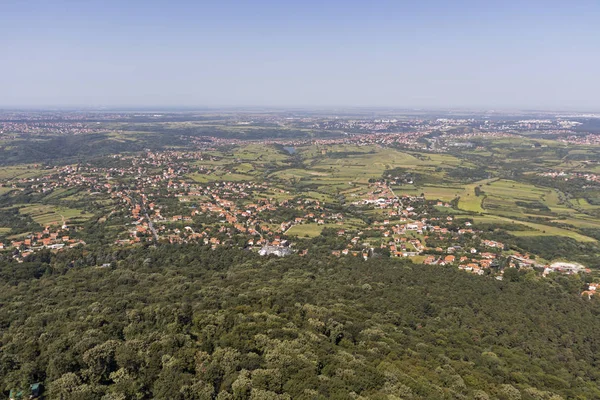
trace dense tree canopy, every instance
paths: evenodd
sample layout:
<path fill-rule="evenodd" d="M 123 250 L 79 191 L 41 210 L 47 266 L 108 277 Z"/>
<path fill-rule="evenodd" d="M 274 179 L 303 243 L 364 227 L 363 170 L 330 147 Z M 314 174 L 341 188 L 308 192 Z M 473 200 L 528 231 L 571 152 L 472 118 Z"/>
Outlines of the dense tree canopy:
<path fill-rule="evenodd" d="M 388 399 L 520 399 L 599 398 L 600 302 L 579 297 L 582 282 L 578 277 L 558 276 L 542 281 L 517 270 L 517 279 L 498 280 L 470 275 L 451 268 L 427 266 L 383 258 L 369 260 L 316 257 L 261 258 L 248 251 L 191 246 L 164 245 L 104 253 L 90 258 L 82 252 L 42 253 L 19 265 L 7 259 L 0 263 L 0 384 L 3 391 L 42 381 L 50 399 L 340 399 L 361 398 Z M 112 267 L 95 267 L 108 261 Z"/>

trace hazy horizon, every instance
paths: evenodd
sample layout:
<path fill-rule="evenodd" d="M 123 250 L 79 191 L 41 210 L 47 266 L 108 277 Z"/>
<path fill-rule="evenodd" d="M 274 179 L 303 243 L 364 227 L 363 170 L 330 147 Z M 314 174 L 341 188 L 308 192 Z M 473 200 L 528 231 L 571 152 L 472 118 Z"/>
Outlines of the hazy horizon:
<path fill-rule="evenodd" d="M 526 108 L 478 107 L 406 107 L 384 106 L 320 106 L 298 105 L 275 106 L 245 105 L 214 105 L 210 106 L 178 105 L 163 106 L 159 105 L 144 105 L 132 104 L 130 105 L 7 105 L 0 105 L 0 112 L 96 112 L 100 113 L 125 112 L 154 113 L 160 112 L 165 113 L 209 113 L 218 112 L 227 113 L 231 112 L 242 113 L 256 113 L 265 112 L 269 113 L 286 112 L 339 112 L 339 114 L 357 112 L 377 112 L 383 115 L 397 113 L 398 115 L 414 113 L 435 114 L 455 114 L 461 116 L 471 114 L 475 115 L 480 114 L 515 115 L 555 114 L 570 113 L 575 114 L 600 116 L 600 109 L 569 108 L 561 109 L 552 108 L 542 109 Z"/>
<path fill-rule="evenodd" d="M 600 82 L 596 71 L 600 61 L 600 2 L 582 1 L 572 4 L 555 1 L 531 1 L 526 4 L 512 0 L 492 5 L 474 1 L 443 2 L 439 0 L 415 3 L 404 1 L 307 1 L 290 3 L 262 0 L 254 2 L 129 1 L 126 5 L 116 1 L 5 1 L 0 8 L 5 20 L 0 26 L 0 47 L 4 62 L 0 64 L 0 108 L 152 108 L 159 109 L 187 108 L 361 108 L 560 111 L 600 112 Z"/>

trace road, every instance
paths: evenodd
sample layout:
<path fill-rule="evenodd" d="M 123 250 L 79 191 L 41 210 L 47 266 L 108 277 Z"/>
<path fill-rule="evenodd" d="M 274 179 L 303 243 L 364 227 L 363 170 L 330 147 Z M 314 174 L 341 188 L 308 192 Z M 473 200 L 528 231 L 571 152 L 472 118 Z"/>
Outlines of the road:
<path fill-rule="evenodd" d="M 159 238 L 155 228 L 154 229 L 153 223 L 149 216 L 145 205 L 143 201 L 143 200 L 140 202 L 142 211 L 144 215 L 148 222 L 148 226 L 152 233 L 155 242 L 158 242 Z M 131 201 L 132 206 L 135 206 L 136 202 L 134 197 L 132 195 L 128 195 L 128 197 Z"/>
<path fill-rule="evenodd" d="M 148 221 L 148 226 L 152 233 L 155 241 L 158 242 L 158 235 L 155 228 L 154 229 L 153 223 L 145 209 L 144 207 L 145 218 L 146 217 Z"/>

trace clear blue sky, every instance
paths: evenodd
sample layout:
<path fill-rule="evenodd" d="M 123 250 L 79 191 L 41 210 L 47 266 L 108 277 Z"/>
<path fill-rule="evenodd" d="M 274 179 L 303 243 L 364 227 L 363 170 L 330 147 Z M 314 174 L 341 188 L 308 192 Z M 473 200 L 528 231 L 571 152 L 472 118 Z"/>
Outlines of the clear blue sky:
<path fill-rule="evenodd" d="M 576 109 L 600 111 L 600 1 L 570 1 L 534 0 L 422 1 L 282 0 L 208 1 L 98 0 L 0 0 L 0 106 L 366 106 Z"/>

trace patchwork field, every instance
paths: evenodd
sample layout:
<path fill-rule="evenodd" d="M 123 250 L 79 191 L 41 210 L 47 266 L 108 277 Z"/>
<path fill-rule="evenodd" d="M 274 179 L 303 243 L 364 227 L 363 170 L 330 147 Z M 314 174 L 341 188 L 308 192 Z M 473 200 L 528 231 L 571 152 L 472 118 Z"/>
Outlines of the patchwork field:
<path fill-rule="evenodd" d="M 583 216 L 580 218 L 568 218 L 557 220 L 553 220 L 553 222 L 564 224 L 568 224 L 578 228 L 591 228 L 600 229 L 600 221 L 596 220 L 587 219 Z"/>
<path fill-rule="evenodd" d="M 584 212 L 599 210 L 600 206 L 592 206 L 584 199 L 569 199 L 559 190 L 501 178 L 490 178 L 464 184 L 473 178 L 468 175 L 479 168 L 475 163 L 449 154 L 423 153 L 385 148 L 376 145 L 362 146 L 352 144 L 327 146 L 315 145 L 295 147 L 296 154 L 292 156 L 277 146 L 251 144 L 226 151 L 214 151 L 207 153 L 219 159 L 198 161 L 194 164 L 217 169 L 209 174 L 194 173 L 189 175 L 196 183 L 207 183 L 217 181 L 270 181 L 273 185 L 269 193 L 256 193 L 252 199 L 268 198 L 280 201 L 299 196 L 334 204 L 342 199 L 352 203 L 368 193 L 370 181 L 381 179 L 386 171 L 397 170 L 401 173 L 415 174 L 414 184 L 393 185 L 392 189 L 397 196 L 422 194 L 429 200 L 439 200 L 449 202 L 458 198 L 458 205 L 454 213 L 462 213 L 489 223 L 515 223 L 530 229 L 510 231 L 514 236 L 566 236 L 585 243 L 595 240 L 577 231 L 580 228 L 600 228 L 600 222 Z M 468 153 L 481 157 L 494 156 L 517 162 L 525 162 L 536 151 L 542 154 L 536 161 L 538 166 L 555 166 L 565 162 L 556 156 L 555 150 L 542 148 L 532 149 L 533 139 L 497 139 L 494 152 L 474 150 Z M 318 235 L 324 227 L 313 224 L 293 226 L 288 233 L 300 237 L 313 237 Z M 545 219 L 550 223 L 564 224 L 563 228 L 538 222 Z M 353 225 L 345 221 L 344 226 L 361 226 L 362 220 Z M 536 222 L 522 221 L 527 218 L 536 218 Z M 497 166 L 491 166 L 490 177 Z M 536 138 L 535 143 L 543 143 Z"/>
<path fill-rule="evenodd" d="M 248 181 L 257 180 L 254 176 L 250 175 L 234 173 L 226 171 L 217 171 L 210 174 L 200 174 L 196 173 L 187 175 L 197 183 L 205 183 L 219 181 L 229 181 L 233 182 Z"/>
<path fill-rule="evenodd" d="M 572 238 L 581 242 L 596 242 L 596 240 L 592 238 L 567 229 L 537 223 L 515 220 L 498 216 L 493 216 L 497 221 L 501 221 L 511 223 L 514 221 L 514 223 L 524 225 L 533 229 L 530 231 L 511 231 L 510 233 L 516 236 L 563 236 Z"/>
<path fill-rule="evenodd" d="M 26 206 L 19 209 L 19 212 L 30 216 L 34 221 L 43 226 L 52 225 L 59 225 L 68 222 L 75 222 L 87 220 L 94 215 L 86 213 L 81 210 L 49 205 L 36 204 Z"/>
<path fill-rule="evenodd" d="M 463 186 L 454 184 L 435 186 L 426 185 L 420 186 L 408 185 L 396 186 L 393 188 L 396 194 L 400 196 L 404 194 L 413 195 L 419 195 L 423 194 L 427 199 L 432 200 L 451 201 L 460 197 L 458 208 L 461 210 L 473 212 L 483 212 L 481 205 L 483 197 L 475 195 L 475 187 L 483 185 L 491 180 L 484 180 L 473 184 Z"/>
<path fill-rule="evenodd" d="M 404 185 L 400 186 L 393 186 L 393 189 L 396 195 L 400 196 L 404 195 L 419 196 L 423 193 L 427 199 L 435 200 L 438 199 L 444 201 L 451 201 L 461 194 L 464 189 L 463 187 L 441 186 L 419 186 L 419 187 L 412 185 Z"/>
<path fill-rule="evenodd" d="M 254 166 L 266 164 L 281 165 L 291 157 L 287 153 L 273 146 L 257 145 L 250 145 L 237 148 L 233 153 L 233 157 L 236 162 L 247 162 Z"/>
<path fill-rule="evenodd" d="M 21 179 L 25 179 L 39 176 L 44 174 L 46 171 L 39 169 L 32 165 L 18 165 L 16 166 L 5 166 L 0 169 L 0 179 L 13 179 L 17 178 Z"/>
<path fill-rule="evenodd" d="M 600 210 L 600 206 L 590 204 L 587 200 L 582 198 L 578 198 L 578 199 L 571 200 L 574 206 L 582 209 L 587 211 Z"/>
<path fill-rule="evenodd" d="M 269 176 L 272 178 L 276 178 L 288 181 L 297 181 L 301 179 L 319 177 L 328 177 L 330 173 L 324 172 L 311 171 L 307 170 L 294 168 L 289 168 L 291 169 L 287 169 L 275 172 Z"/>
<path fill-rule="evenodd" d="M 475 190 L 478 186 L 482 190 L 484 190 L 495 181 L 495 179 L 487 179 L 465 186 L 464 191 L 461 193 L 458 208 L 466 211 L 479 212 L 483 212 L 482 203 L 485 197 L 481 196 L 477 196 Z"/>
<path fill-rule="evenodd" d="M 285 190 L 272 187 L 271 190 L 264 192 L 257 193 L 252 196 L 252 200 L 248 200 L 248 203 L 252 203 L 260 199 L 273 199 L 277 201 L 282 201 L 291 199 L 296 196 L 295 194 Z"/>

